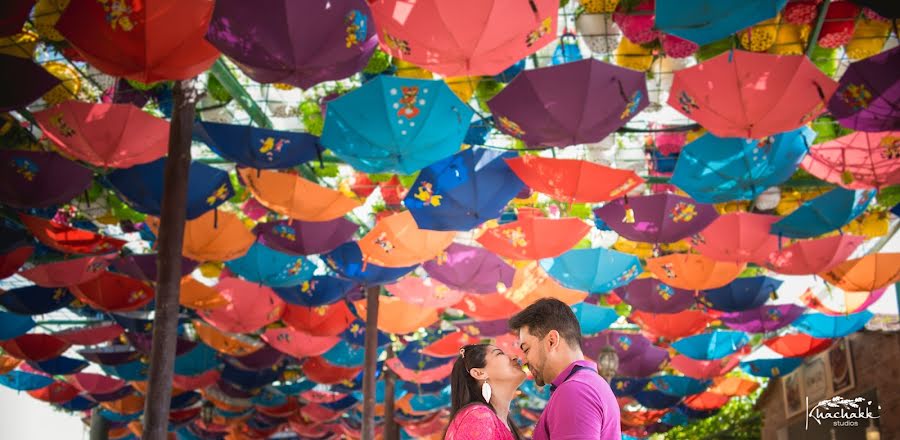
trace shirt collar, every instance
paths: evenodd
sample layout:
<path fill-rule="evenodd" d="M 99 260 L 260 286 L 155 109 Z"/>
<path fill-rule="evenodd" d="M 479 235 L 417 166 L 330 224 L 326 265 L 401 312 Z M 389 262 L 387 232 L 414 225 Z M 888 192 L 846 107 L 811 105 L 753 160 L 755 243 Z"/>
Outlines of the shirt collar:
<path fill-rule="evenodd" d="M 573 362 L 556 377 L 551 384 L 551 390 L 555 390 L 559 386 L 569 377 L 573 369 L 577 366 L 581 366 L 589 368 L 595 370 L 598 368 L 594 362 L 585 359 Z"/>

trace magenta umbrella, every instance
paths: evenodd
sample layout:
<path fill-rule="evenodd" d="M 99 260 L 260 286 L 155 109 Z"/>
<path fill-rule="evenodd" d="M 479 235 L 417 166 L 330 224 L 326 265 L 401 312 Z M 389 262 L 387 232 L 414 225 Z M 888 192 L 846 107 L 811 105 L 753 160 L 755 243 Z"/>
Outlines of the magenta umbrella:
<path fill-rule="evenodd" d="M 504 289 L 499 286 L 511 287 L 516 270 L 495 254 L 484 248 L 469 246 L 453 242 L 437 259 L 423 263 L 423 267 L 431 277 L 455 289 L 475 293 L 493 293 Z"/>
<path fill-rule="evenodd" d="M 897 104 L 900 100 L 900 80 L 896 74 L 900 69 L 900 48 L 895 48 L 850 64 L 840 80 L 838 88 L 829 101 L 828 108 L 832 115 L 844 126 L 859 131 L 872 132 L 896 130 L 900 129 L 900 108 Z"/>
<path fill-rule="evenodd" d="M 638 310 L 653 313 L 676 313 L 690 308 L 695 302 L 694 292 L 669 286 L 654 278 L 638 278 L 626 285 L 615 289 L 615 293 L 625 302 Z"/>
<path fill-rule="evenodd" d="M 35 151 L 11 150 L 0 150 L 0 202 L 15 208 L 44 208 L 67 202 L 85 191 L 92 182 L 93 174 L 91 170 L 54 153 Z"/>
<path fill-rule="evenodd" d="M 758 308 L 737 312 L 725 313 L 719 318 L 727 327 L 736 330 L 753 333 L 759 333 L 772 332 L 789 325 L 807 310 L 803 307 L 791 304 L 785 304 L 783 305 L 764 305 Z"/>
<path fill-rule="evenodd" d="M 326 253 L 336 248 L 340 245 L 350 240 L 358 229 L 358 225 L 342 217 L 330 221 L 320 222 L 311 222 L 295 220 L 259 223 L 254 229 L 261 243 L 275 250 L 294 255 L 308 255 Z"/>
<path fill-rule="evenodd" d="M 699 203 L 690 198 L 667 193 L 618 199 L 594 210 L 595 215 L 601 219 L 613 230 L 629 240 L 650 243 L 668 243 L 675 242 L 698 233 L 704 229 L 719 216 L 713 205 Z"/>

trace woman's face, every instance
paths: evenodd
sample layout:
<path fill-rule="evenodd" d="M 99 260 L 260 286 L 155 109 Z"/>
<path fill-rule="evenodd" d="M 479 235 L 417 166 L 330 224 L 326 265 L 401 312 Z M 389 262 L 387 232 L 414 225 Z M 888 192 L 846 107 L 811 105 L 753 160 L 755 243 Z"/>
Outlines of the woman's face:
<path fill-rule="evenodd" d="M 517 385 L 525 380 L 526 375 L 521 366 L 518 359 L 514 356 L 505 354 L 501 349 L 493 345 L 488 345 L 485 357 L 486 364 L 484 370 L 487 374 L 489 381 L 505 381 L 514 383 Z"/>

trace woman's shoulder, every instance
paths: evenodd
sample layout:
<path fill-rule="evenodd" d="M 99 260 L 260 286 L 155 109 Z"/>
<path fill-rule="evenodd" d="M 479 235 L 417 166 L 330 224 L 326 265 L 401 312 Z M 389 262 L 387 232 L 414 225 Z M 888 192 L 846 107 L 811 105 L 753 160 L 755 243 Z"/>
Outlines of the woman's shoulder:
<path fill-rule="evenodd" d="M 492 408 L 486 405 L 479 403 L 471 404 L 464 407 L 459 410 L 453 420 L 459 420 L 461 421 L 467 418 L 482 419 L 486 418 L 488 419 L 497 417 L 496 416 Z"/>
<path fill-rule="evenodd" d="M 471 404 L 458 411 L 451 422 L 444 440 L 502 439 L 505 440 L 512 437 L 499 429 L 500 423 L 492 408 L 483 404 Z"/>

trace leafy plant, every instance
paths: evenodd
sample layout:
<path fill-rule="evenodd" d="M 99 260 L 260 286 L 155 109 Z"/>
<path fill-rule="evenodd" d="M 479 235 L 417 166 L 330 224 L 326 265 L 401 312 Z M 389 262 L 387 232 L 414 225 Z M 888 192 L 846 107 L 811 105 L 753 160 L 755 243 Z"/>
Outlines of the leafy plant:
<path fill-rule="evenodd" d="M 734 397 L 714 415 L 704 419 L 693 421 L 686 425 L 676 427 L 664 434 L 655 434 L 649 438 L 656 440 L 748 440 L 761 438 L 762 414 L 754 406 L 764 387 L 760 387 L 756 392 L 747 397 Z"/>

